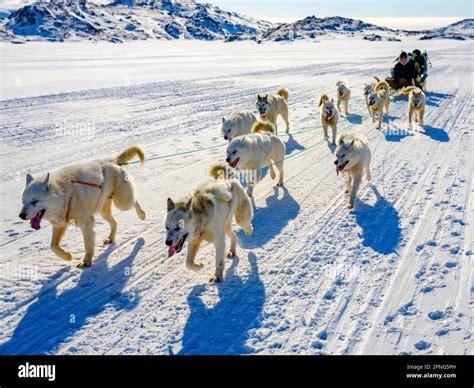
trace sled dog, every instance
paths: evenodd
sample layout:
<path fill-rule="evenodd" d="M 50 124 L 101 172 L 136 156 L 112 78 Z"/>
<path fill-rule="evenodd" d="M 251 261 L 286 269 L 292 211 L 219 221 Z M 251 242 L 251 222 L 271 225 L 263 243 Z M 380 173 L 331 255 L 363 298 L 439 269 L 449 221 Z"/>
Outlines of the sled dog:
<path fill-rule="evenodd" d="M 109 236 L 105 239 L 104 244 L 114 243 L 117 229 L 117 223 L 112 214 L 112 202 L 119 210 L 126 211 L 133 207 L 141 220 L 145 220 L 145 213 L 136 197 L 135 185 L 130 174 L 120 167 L 137 156 L 143 164 L 146 156 L 140 147 L 134 146 L 127 149 L 115 158 L 66 167 L 55 173 L 49 174 L 41 178 L 34 178 L 28 173 L 26 177 L 26 186 L 22 195 L 23 206 L 19 216 L 24 220 L 30 220 L 31 227 L 36 230 L 40 230 L 42 220 L 46 219 L 52 224 L 53 228 L 52 232 L 51 249 L 57 256 L 69 262 L 72 258 L 72 254 L 60 247 L 60 243 L 69 225 L 74 225 L 80 228 L 83 236 L 85 251 L 84 259 L 78 266 L 79 268 L 91 266 L 95 247 L 94 216 L 98 213 L 107 221 L 111 228 Z"/>
<path fill-rule="evenodd" d="M 337 107 L 339 112 L 342 113 L 340 105 L 343 104 L 344 108 L 344 114 L 348 116 L 348 105 L 350 98 L 351 94 L 351 90 L 341 81 L 337 81 L 335 86 L 336 90 L 337 100 Z"/>
<path fill-rule="evenodd" d="M 189 269 L 197 271 L 203 267 L 203 263 L 195 260 L 202 241 L 206 241 L 214 245 L 216 253 L 214 274 L 210 278 L 210 282 L 218 282 L 223 280 L 225 261 L 226 256 L 230 258 L 236 256 L 236 246 L 237 242 L 236 235 L 232 228 L 232 222 L 234 218 L 239 226 L 241 226 L 247 236 L 251 235 L 253 231 L 251 223 L 253 215 L 251 202 L 244 189 L 238 180 L 225 178 L 226 164 L 220 163 L 210 167 L 210 175 L 215 178 L 224 177 L 200 186 L 187 197 L 176 202 L 168 197 L 167 204 L 167 213 L 165 218 L 166 234 L 166 244 L 168 248 L 168 258 L 180 252 L 187 241 L 188 247 L 186 265 Z M 230 249 L 226 251 L 225 235 L 229 236 L 231 241 Z"/>
<path fill-rule="evenodd" d="M 285 122 L 286 126 L 286 133 L 289 133 L 290 129 L 288 114 L 288 107 L 289 93 L 288 89 L 284 88 L 280 88 L 276 95 L 270 94 L 263 96 L 258 95 L 257 98 L 256 105 L 260 115 L 260 118 L 263 120 L 269 121 L 275 125 L 277 131 L 277 118 L 279 114 Z"/>
<path fill-rule="evenodd" d="M 408 129 L 411 130 L 412 128 L 412 120 L 414 114 L 415 116 L 415 122 L 421 126 L 425 125 L 424 124 L 424 114 L 426 102 L 426 97 L 424 93 L 420 88 L 414 86 L 404 87 L 403 92 L 408 95 Z"/>
<path fill-rule="evenodd" d="M 381 128 L 384 116 L 384 107 L 385 109 L 385 114 L 388 114 L 389 104 L 390 106 L 390 100 L 388 91 L 389 87 L 388 83 L 385 81 L 380 81 L 374 86 L 374 90 L 368 97 L 368 102 L 372 118 L 372 122 L 375 123 L 375 114 L 378 113 L 378 124 L 377 128 Z"/>
<path fill-rule="evenodd" d="M 250 133 L 252 127 L 257 121 L 257 117 L 251 112 L 242 111 L 234 113 L 227 117 L 222 117 L 222 126 L 221 131 L 224 139 L 229 141 L 238 136 Z"/>
<path fill-rule="evenodd" d="M 254 185 L 260 181 L 262 176 L 262 168 L 268 166 L 270 170 L 270 175 L 273 180 L 276 176 L 274 166 L 279 170 L 279 177 L 278 186 L 283 187 L 284 173 L 283 164 L 286 151 L 286 147 L 283 141 L 278 137 L 268 132 L 260 132 L 235 138 L 227 146 L 226 152 L 227 156 L 226 161 L 230 167 L 235 168 L 238 166 L 243 170 L 256 174 L 256 177 L 249 175 L 247 191 L 249 197 L 253 197 L 253 191 Z"/>
<path fill-rule="evenodd" d="M 324 133 L 324 139 L 329 142 L 328 129 L 327 131 L 329 125 L 332 130 L 332 144 L 335 145 L 337 133 L 337 126 L 339 119 L 339 112 L 335 107 L 333 99 L 329 99 L 329 98 L 326 94 L 322 94 L 319 99 L 318 105 L 320 109 L 321 117 L 321 121 Z"/>
<path fill-rule="evenodd" d="M 275 134 L 276 132 L 276 128 L 274 124 L 268 121 L 265 121 L 261 122 L 257 122 L 253 125 L 251 129 L 251 133 L 260 133 L 258 132 L 267 133 L 271 133 Z"/>
<path fill-rule="evenodd" d="M 364 170 L 368 181 L 372 179 L 370 168 L 371 156 L 371 151 L 369 147 L 368 141 L 365 136 L 359 133 L 353 133 L 351 134 L 343 134 L 338 139 L 338 145 L 335 152 L 337 156 L 335 162 L 337 175 L 341 171 L 345 178 L 345 193 L 350 195 L 350 199 L 348 208 L 353 208 L 356 197 L 361 181 Z"/>
<path fill-rule="evenodd" d="M 365 103 L 370 117 L 372 114 L 372 113 L 370 109 L 369 100 L 369 95 L 373 93 L 375 84 L 373 83 L 364 84 L 364 95 Z M 377 77 L 373 77 L 377 80 L 379 79 Z"/>

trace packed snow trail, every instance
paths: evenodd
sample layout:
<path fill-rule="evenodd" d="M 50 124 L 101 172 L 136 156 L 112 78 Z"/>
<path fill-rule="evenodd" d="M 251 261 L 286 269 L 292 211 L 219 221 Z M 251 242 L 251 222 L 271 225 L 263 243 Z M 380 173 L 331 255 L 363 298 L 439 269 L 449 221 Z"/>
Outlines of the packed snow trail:
<path fill-rule="evenodd" d="M 3 231 L 1 238 L 0 354 L 238 354 L 242 353 L 285 354 L 472 354 L 470 302 L 472 282 L 472 118 L 471 65 L 464 52 L 473 48 L 465 43 L 453 42 L 449 48 L 429 50 L 434 66 L 430 75 L 425 127 L 405 132 L 406 100 L 395 100 L 382 130 L 375 129 L 367 115 L 361 88 L 373 75 L 384 76 L 398 46 L 381 42 L 384 52 L 375 58 L 360 58 L 360 50 L 349 51 L 330 62 L 318 62 L 318 45 L 307 44 L 307 50 L 315 53 L 314 63 L 248 71 L 213 77 L 133 85 L 2 101 L 2 182 L 0 197 Z M 167 197 L 180 198 L 207 179 L 207 164 L 223 159 L 224 148 L 216 147 L 193 153 L 186 152 L 221 144 L 220 117 L 240 108 L 253 110 L 257 93 L 275 92 L 281 84 L 290 88 L 290 120 L 295 136 L 283 137 L 289 158 L 285 163 L 285 188 L 277 189 L 268 175 L 255 188 L 254 234 L 248 238 L 239 230 L 238 258 L 227 261 L 225 282 L 218 284 L 206 283 L 214 264 L 214 249 L 206 243 L 198 254 L 206 266 L 199 274 L 186 270 L 184 252 L 168 260 L 165 247 L 163 217 Z M 118 223 L 117 245 L 103 247 L 98 244 L 109 228 L 99 216 L 97 223 L 97 252 L 91 269 L 79 270 L 55 257 L 49 248 L 51 228 L 45 223 L 38 233 L 17 218 L 26 173 L 39 174 L 73 163 L 112 155 L 135 143 L 142 145 L 150 159 L 143 167 L 132 165 L 125 167 L 135 178 L 139 198 L 148 216 L 142 223 L 130 212 L 113 211 Z M 343 181 L 335 174 L 333 149 L 323 142 L 316 102 L 319 92 L 334 94 L 334 82 L 341 78 L 354 88 L 349 108 L 352 114 L 340 120 L 340 131 L 359 130 L 368 137 L 373 153 L 373 182 L 362 184 L 354 212 L 346 209 L 348 198 L 342 193 Z M 83 255 L 82 235 L 71 227 L 62 242 L 78 261 Z M 37 277 L 23 276 L 17 272 L 24 265 L 34 266 Z M 186 154 L 160 159 L 152 158 L 176 153 Z"/>

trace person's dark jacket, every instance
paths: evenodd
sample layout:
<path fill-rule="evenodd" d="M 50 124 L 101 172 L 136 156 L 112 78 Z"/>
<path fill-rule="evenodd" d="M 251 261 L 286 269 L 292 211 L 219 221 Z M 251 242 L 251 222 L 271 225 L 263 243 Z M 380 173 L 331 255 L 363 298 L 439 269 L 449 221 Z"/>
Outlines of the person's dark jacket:
<path fill-rule="evenodd" d="M 405 79 L 411 84 L 412 80 L 414 80 L 416 76 L 415 71 L 414 63 L 412 61 L 408 60 L 404 66 L 401 62 L 397 63 L 394 68 L 394 72 L 393 77 L 396 82 L 398 82 L 401 78 Z"/>
<path fill-rule="evenodd" d="M 422 55 L 418 55 L 420 56 L 417 56 L 416 60 L 418 63 L 420 71 L 420 75 L 423 74 L 424 74 L 425 70 L 426 63 L 425 59 Z"/>

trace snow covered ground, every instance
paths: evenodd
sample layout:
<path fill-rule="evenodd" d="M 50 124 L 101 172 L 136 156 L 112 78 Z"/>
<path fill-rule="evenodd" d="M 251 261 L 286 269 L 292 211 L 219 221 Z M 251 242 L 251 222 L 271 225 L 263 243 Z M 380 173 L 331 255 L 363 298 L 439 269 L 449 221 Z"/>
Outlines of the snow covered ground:
<path fill-rule="evenodd" d="M 353 40 L 328 40 L 316 43 L 269 44 L 205 42 L 138 42 L 121 45 L 82 43 L 1 45 L 2 73 L 0 184 L 0 354 L 394 354 L 472 354 L 472 189 L 472 43 L 455 41 L 369 42 Z M 238 258 L 228 260 L 223 284 L 207 284 L 214 262 L 214 250 L 206 244 L 199 254 L 207 266 L 198 274 L 185 269 L 183 253 L 168 260 L 164 239 L 163 216 L 167 197 L 181 197 L 206 178 L 208 163 L 223 159 L 223 147 L 148 162 L 142 167 L 127 167 L 137 182 L 139 198 L 149 217 L 142 223 L 133 212 L 115 212 L 119 225 L 117 245 L 106 247 L 98 245 L 93 267 L 82 271 L 56 257 L 49 249 L 50 225 L 36 232 L 18 218 L 25 173 L 42 174 L 65 165 L 115 154 L 131 144 L 141 144 L 150 158 L 223 144 L 219 131 L 220 117 L 240 108 L 253 109 L 256 93 L 274 92 L 282 84 L 290 89 L 290 118 L 294 135 L 285 138 L 288 154 L 295 155 L 286 162 L 286 187 L 278 190 L 268 176 L 255 189 L 254 235 L 249 238 L 239 231 Z M 427 49 L 432 62 L 425 127 L 405 132 L 406 100 L 395 100 L 382 130 L 375 130 L 367 116 L 360 87 L 374 75 L 385 76 L 400 48 L 414 48 Z M 340 78 L 352 86 L 351 115 L 341 120 L 340 131 L 359 130 L 368 137 L 373 153 L 373 184 L 363 183 L 355 211 L 347 211 L 342 179 L 336 176 L 331 149 L 323 142 L 316 107 L 317 95 L 324 90 L 333 94 L 333 84 Z M 76 263 L 83 255 L 82 238 L 78 229 L 70 228 L 63 241 L 66 249 L 73 251 Z M 104 221 L 97 217 L 97 242 L 108 232 Z"/>

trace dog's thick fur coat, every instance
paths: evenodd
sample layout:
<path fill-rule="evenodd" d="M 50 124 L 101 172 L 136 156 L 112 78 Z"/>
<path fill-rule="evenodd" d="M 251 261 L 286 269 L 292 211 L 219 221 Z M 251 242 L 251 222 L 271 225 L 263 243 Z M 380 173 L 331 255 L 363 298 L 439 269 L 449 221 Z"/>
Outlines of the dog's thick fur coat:
<path fill-rule="evenodd" d="M 368 104 L 370 108 L 370 112 L 372 117 L 372 122 L 375 123 L 376 122 L 375 115 L 377 112 L 378 116 L 378 123 L 377 128 L 381 128 L 384 117 L 384 107 L 385 109 L 385 114 L 389 114 L 388 113 L 390 102 L 389 91 L 389 84 L 385 81 L 379 81 L 374 87 L 373 91 L 368 97 Z"/>
<path fill-rule="evenodd" d="M 339 112 L 335 107 L 333 99 L 330 99 L 327 94 L 322 94 L 319 99 L 318 104 L 320 109 L 320 113 L 321 121 L 324 133 L 324 138 L 327 142 L 329 140 L 328 131 L 328 126 L 330 126 L 332 130 L 332 144 L 335 145 L 337 134 L 337 126 L 339 119 Z"/>
<path fill-rule="evenodd" d="M 85 250 L 84 260 L 77 267 L 86 267 L 91 266 L 95 248 L 94 216 L 99 212 L 104 219 L 109 223 L 111 231 L 104 243 L 109 244 L 115 241 L 117 223 L 111 213 L 112 203 L 120 210 L 125 211 L 134 207 L 137 214 L 141 220 L 145 220 L 145 213 L 136 198 L 135 186 L 131 175 L 119 166 L 138 156 L 144 163 L 145 155 L 141 148 L 135 146 L 127 149 L 115 158 L 66 167 L 57 172 L 42 178 L 34 178 L 28 173 L 26 180 L 26 185 L 22 197 L 23 207 L 20 214 L 21 219 L 30 220 L 33 228 L 37 229 L 41 227 L 41 219 L 44 218 L 52 224 L 53 228 L 51 244 L 51 250 L 61 258 L 68 261 L 72 260 L 72 254 L 60 247 L 60 242 L 70 224 L 80 228 L 83 235 Z"/>
<path fill-rule="evenodd" d="M 226 252 L 225 236 L 230 237 L 231 243 L 230 248 L 227 252 L 227 257 L 234 257 L 236 253 L 237 238 L 232 228 L 232 222 L 235 216 L 236 223 L 241 226 L 247 236 L 251 235 L 253 231 L 251 223 L 253 215 L 253 210 L 250 200 L 240 182 L 235 179 L 226 179 L 226 166 L 223 162 L 210 167 L 209 172 L 214 178 L 218 178 L 216 181 L 199 186 L 190 196 L 176 202 L 168 197 L 167 204 L 167 212 L 165 222 L 167 231 L 166 243 L 169 247 L 169 256 L 180 252 L 186 241 L 188 245 L 186 265 L 190 270 L 200 270 L 204 264 L 195 260 L 202 241 L 206 241 L 214 245 L 216 251 L 215 272 L 210 278 L 210 282 L 218 282 L 223 280 Z"/>
<path fill-rule="evenodd" d="M 371 152 L 367 138 L 363 135 L 359 133 L 355 133 L 351 134 L 343 134 L 338 139 L 338 145 L 335 152 L 337 158 L 335 162 L 337 173 L 342 172 L 345 178 L 345 193 L 350 195 L 350 200 L 348 208 L 353 208 L 364 170 L 368 181 L 372 179 L 370 168 L 371 156 Z"/>
<path fill-rule="evenodd" d="M 339 112 L 342 113 L 340 104 L 342 103 L 344 107 L 344 114 L 347 115 L 349 114 L 348 109 L 348 105 L 351 95 L 351 90 L 341 81 L 337 81 L 335 86 L 336 90 L 337 100 L 337 107 Z"/>
<path fill-rule="evenodd" d="M 264 122 L 257 121 L 259 122 L 254 123 L 251 129 L 251 133 L 256 133 L 261 132 L 265 133 L 267 132 L 275 134 L 276 133 L 276 129 L 274 124 L 268 121 L 262 121 Z"/>
<path fill-rule="evenodd" d="M 249 134 L 253 125 L 257 122 L 257 118 L 252 112 L 243 111 L 234 113 L 227 117 L 222 117 L 222 126 L 221 131 L 224 139 L 229 141 L 238 136 L 242 135 Z"/>
<path fill-rule="evenodd" d="M 260 132 L 234 138 L 228 145 L 226 150 L 227 156 L 226 160 L 233 169 L 238 166 L 243 170 L 249 171 L 247 182 L 248 182 L 247 193 L 252 198 L 254 185 L 262 179 L 262 168 L 269 166 L 271 179 L 275 179 L 276 175 L 274 166 L 279 170 L 279 176 L 278 187 L 283 186 L 284 176 L 284 171 L 283 166 L 286 149 L 285 143 L 278 137 L 271 133 L 267 132 Z"/>
<path fill-rule="evenodd" d="M 369 116 L 372 116 L 372 114 L 369 103 L 369 97 L 374 91 L 375 83 L 366 83 L 364 86 L 364 96 L 365 102 L 368 112 Z M 379 78 L 374 76 L 373 78 L 377 81 L 375 82 L 380 82 L 380 80 Z"/>
<path fill-rule="evenodd" d="M 415 114 L 415 122 L 421 126 L 425 125 L 424 124 L 424 115 L 426 103 L 426 97 L 423 91 L 419 88 L 415 86 L 411 86 L 403 88 L 403 93 L 408 94 L 408 129 L 411 130 L 412 128 L 412 119 Z"/>
<path fill-rule="evenodd" d="M 285 122 L 286 126 L 286 133 L 289 133 L 290 129 L 288 109 L 289 91 L 285 88 L 280 88 L 276 95 L 270 94 L 263 96 L 258 95 L 257 98 L 256 105 L 260 115 L 261 120 L 269 121 L 275 125 L 275 133 L 277 133 L 277 117 L 280 115 Z"/>

